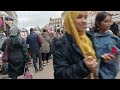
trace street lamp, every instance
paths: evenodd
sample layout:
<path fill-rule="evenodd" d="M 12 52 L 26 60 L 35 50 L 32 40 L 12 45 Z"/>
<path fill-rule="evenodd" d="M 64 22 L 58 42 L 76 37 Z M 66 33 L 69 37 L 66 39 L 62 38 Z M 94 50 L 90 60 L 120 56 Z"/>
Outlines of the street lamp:
<path fill-rule="evenodd" d="M 23 21 L 23 29 L 24 27 L 24 19 Z"/>

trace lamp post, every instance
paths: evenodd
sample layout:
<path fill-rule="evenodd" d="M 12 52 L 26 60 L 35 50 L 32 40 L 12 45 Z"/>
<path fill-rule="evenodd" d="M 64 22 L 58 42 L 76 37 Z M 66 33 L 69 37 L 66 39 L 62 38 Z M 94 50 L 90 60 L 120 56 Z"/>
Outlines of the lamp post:
<path fill-rule="evenodd" d="M 23 29 L 24 27 L 24 19 L 23 21 Z"/>

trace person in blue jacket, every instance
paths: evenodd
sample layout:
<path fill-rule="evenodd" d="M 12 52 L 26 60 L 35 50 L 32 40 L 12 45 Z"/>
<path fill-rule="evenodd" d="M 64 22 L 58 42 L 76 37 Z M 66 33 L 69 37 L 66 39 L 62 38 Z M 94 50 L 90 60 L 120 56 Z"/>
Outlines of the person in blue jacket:
<path fill-rule="evenodd" d="M 119 58 L 120 41 L 120 38 L 119 38 L 111 32 L 110 28 L 111 24 L 112 18 L 110 14 L 106 12 L 100 12 L 96 15 L 95 19 L 95 23 L 96 27 L 93 31 L 94 31 L 94 42 L 96 49 L 97 58 L 100 63 L 98 64 L 100 64 L 99 69 L 99 78 L 104 79 L 115 79 L 116 76 L 118 72 Z M 113 59 L 110 58 L 111 56 L 108 58 L 105 57 L 112 54 L 114 57 L 111 58 Z M 116 51 L 115 52 L 111 51 L 112 49 L 113 47 Z M 103 58 L 103 53 L 106 56 L 104 57 Z"/>

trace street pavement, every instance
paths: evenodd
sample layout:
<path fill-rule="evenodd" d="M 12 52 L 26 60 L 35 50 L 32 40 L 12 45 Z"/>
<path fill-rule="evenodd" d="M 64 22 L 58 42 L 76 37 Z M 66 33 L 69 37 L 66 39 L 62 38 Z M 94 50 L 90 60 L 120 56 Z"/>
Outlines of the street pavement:
<path fill-rule="evenodd" d="M 35 71 L 33 67 L 34 66 L 29 67 L 29 69 L 32 75 L 33 75 L 33 79 L 54 79 L 54 73 L 53 66 L 53 62 L 51 59 L 49 65 L 46 65 L 42 71 L 38 71 L 36 74 Z M 0 75 L 0 79 L 9 79 L 7 75 Z M 120 70 L 116 78 L 116 79 L 120 79 Z M 21 76 L 19 76 L 18 79 L 23 79 L 23 75 Z"/>
<path fill-rule="evenodd" d="M 33 76 L 33 79 L 54 79 L 53 72 L 54 74 L 53 67 L 53 61 L 51 59 L 48 65 L 46 63 L 46 65 L 42 71 L 38 71 L 36 74 L 33 66 L 29 67 L 30 72 Z M 8 76 L 9 75 L 0 75 L 0 79 L 9 79 Z M 19 76 L 18 79 L 23 79 L 23 75 L 21 76 Z"/>
<path fill-rule="evenodd" d="M 120 70 L 119 73 L 117 75 L 116 79 L 120 79 Z"/>

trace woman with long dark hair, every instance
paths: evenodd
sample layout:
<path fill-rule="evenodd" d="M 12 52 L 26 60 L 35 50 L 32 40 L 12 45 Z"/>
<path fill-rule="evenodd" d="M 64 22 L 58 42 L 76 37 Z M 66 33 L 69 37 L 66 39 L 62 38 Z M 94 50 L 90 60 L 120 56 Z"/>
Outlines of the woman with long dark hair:
<path fill-rule="evenodd" d="M 119 38 L 112 33 L 110 29 L 112 18 L 112 17 L 109 13 L 105 12 L 100 12 L 96 15 L 95 20 L 95 26 L 93 30 L 94 32 L 94 43 L 96 48 L 96 52 L 97 58 L 100 63 L 98 64 L 100 64 L 99 71 L 99 78 L 102 79 L 115 79 L 116 76 L 118 72 L 118 67 L 119 63 L 117 62 L 119 62 L 118 58 L 119 58 L 120 40 Z"/>

